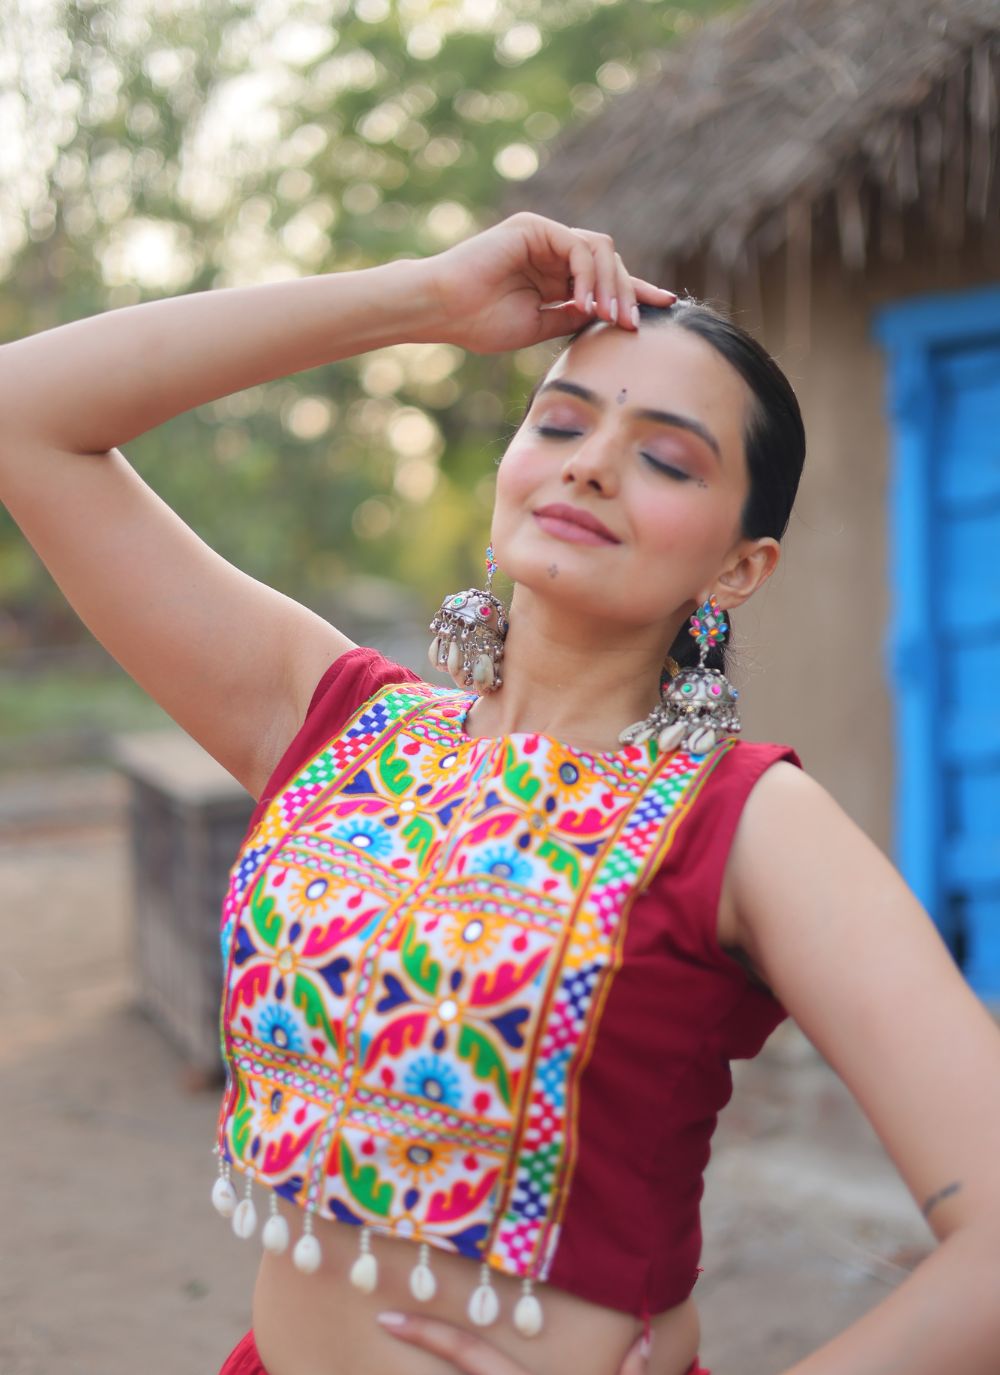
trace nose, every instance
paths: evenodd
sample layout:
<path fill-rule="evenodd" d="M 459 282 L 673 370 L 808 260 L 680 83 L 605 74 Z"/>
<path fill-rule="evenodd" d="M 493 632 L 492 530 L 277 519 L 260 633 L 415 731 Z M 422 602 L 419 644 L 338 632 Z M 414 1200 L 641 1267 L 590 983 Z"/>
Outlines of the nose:
<path fill-rule="evenodd" d="M 561 477 L 563 484 L 574 484 L 589 488 L 605 496 L 611 496 L 617 493 L 619 484 L 618 457 L 615 444 L 612 436 L 598 429 L 586 437 L 566 458 L 562 468 Z"/>

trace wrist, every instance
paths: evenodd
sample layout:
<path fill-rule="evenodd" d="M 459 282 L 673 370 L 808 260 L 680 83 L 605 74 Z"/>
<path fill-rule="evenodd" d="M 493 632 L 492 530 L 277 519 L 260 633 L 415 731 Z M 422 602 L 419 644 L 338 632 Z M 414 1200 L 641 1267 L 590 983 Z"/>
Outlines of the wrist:
<path fill-rule="evenodd" d="M 448 341 L 446 313 L 430 259 L 395 259 L 370 271 L 378 278 L 380 299 L 386 307 L 385 325 L 389 336 L 379 341 L 381 345 L 402 342 L 435 343 Z"/>

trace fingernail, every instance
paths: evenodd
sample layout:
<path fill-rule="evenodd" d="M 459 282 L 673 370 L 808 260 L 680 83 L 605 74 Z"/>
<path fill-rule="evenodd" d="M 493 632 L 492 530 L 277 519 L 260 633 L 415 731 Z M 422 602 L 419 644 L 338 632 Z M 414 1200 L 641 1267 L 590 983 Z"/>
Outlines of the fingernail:
<path fill-rule="evenodd" d="M 388 1327 L 399 1327 L 405 1324 L 406 1320 L 406 1315 L 402 1313 L 394 1311 L 384 1311 L 376 1314 L 376 1320 L 381 1324 Z"/>
<path fill-rule="evenodd" d="M 638 330 L 640 321 L 640 314 L 638 305 L 634 304 L 631 308 L 631 319 L 634 327 Z"/>
<path fill-rule="evenodd" d="M 618 313 L 618 303 L 617 298 L 612 298 L 610 304 L 610 308 L 609 312 L 611 321 L 613 323 L 617 323 Z"/>
<path fill-rule="evenodd" d="M 593 314 L 595 312 L 596 304 L 594 295 L 591 293 L 587 296 L 586 308 L 589 314 Z"/>
<path fill-rule="evenodd" d="M 669 289 L 661 288 L 661 292 L 662 291 L 667 295 L 671 297 L 673 301 L 676 301 L 678 298 L 676 293 Z"/>

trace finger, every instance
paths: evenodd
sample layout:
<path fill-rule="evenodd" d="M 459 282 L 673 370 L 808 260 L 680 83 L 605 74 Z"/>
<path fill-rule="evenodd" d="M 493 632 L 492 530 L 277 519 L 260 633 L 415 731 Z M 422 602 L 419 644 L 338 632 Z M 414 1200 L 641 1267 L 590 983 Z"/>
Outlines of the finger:
<path fill-rule="evenodd" d="M 569 266 L 573 281 L 573 300 L 578 310 L 589 318 L 595 308 L 595 265 L 592 251 L 584 239 L 575 234 L 569 254 Z"/>
<path fill-rule="evenodd" d="M 532 231 L 529 250 L 530 261 L 545 281 L 565 275 L 572 283 L 573 299 L 581 313 L 593 313 L 595 276 L 594 262 L 586 232 L 572 229 L 558 222 L 532 216 L 524 229 Z"/>
<path fill-rule="evenodd" d="M 538 323 L 539 325 L 538 342 L 543 342 L 573 333 L 592 321 L 593 317 L 589 312 L 581 311 L 575 300 L 539 307 Z"/>
<path fill-rule="evenodd" d="M 643 1335 L 641 1332 L 626 1354 L 615 1375 L 646 1375 L 648 1367 L 648 1358 L 643 1343 Z"/>
<path fill-rule="evenodd" d="M 663 288 L 638 277 L 633 276 L 631 280 L 636 296 L 639 301 L 652 304 L 669 306 L 678 299 L 677 293 L 669 289 Z"/>
<path fill-rule="evenodd" d="M 638 310 L 635 293 L 630 276 L 619 253 L 615 251 L 616 281 L 616 291 L 618 304 L 617 317 L 617 325 L 627 330 L 634 331 L 638 329 Z"/>
<path fill-rule="evenodd" d="M 441 1356 L 467 1375 L 529 1375 L 525 1368 L 502 1353 L 485 1339 L 465 1329 L 443 1321 L 415 1315 L 390 1312 L 377 1314 L 377 1319 L 391 1335 Z"/>
<path fill-rule="evenodd" d="M 596 272 L 596 281 L 594 293 L 597 305 L 596 314 L 610 323 L 617 323 L 619 312 L 617 267 L 612 239 L 605 235 L 593 235 L 592 240 L 592 249 Z"/>

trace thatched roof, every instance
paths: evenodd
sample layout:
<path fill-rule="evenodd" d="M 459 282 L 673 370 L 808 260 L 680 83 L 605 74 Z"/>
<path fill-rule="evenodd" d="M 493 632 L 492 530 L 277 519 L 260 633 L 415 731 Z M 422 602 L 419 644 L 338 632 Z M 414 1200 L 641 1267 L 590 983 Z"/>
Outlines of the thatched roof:
<path fill-rule="evenodd" d="M 998 78 L 1000 70 L 1000 0 L 762 0 L 704 25 L 688 41 L 664 54 L 660 72 L 561 137 L 541 171 L 517 188 L 516 203 L 571 223 L 601 228 L 614 235 L 632 270 L 664 279 L 674 266 L 704 254 L 711 274 L 738 277 L 783 244 L 809 252 L 814 226 L 833 227 L 846 266 L 861 267 L 868 257 L 901 253 L 904 217 L 918 205 L 921 217 L 945 242 L 960 243 L 970 221 L 1000 221 Z"/>

